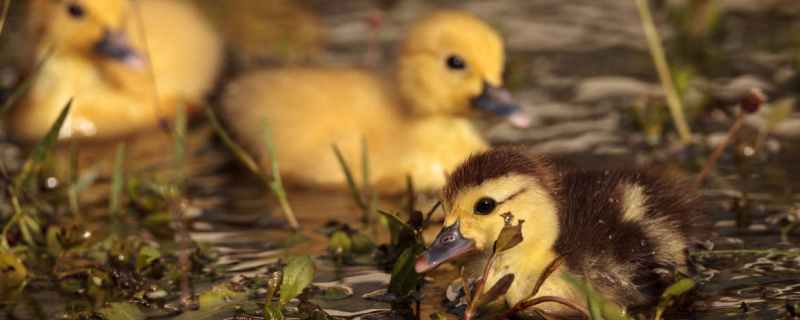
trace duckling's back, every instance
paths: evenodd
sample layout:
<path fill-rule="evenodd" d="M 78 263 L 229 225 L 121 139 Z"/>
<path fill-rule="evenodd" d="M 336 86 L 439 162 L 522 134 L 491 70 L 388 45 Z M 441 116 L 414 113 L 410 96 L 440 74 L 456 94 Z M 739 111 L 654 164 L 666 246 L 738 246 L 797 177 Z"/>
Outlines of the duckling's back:
<path fill-rule="evenodd" d="M 625 302 L 632 306 L 641 306 L 653 301 L 668 285 L 672 284 L 677 273 L 687 274 L 690 270 L 687 251 L 697 236 L 708 234 L 709 219 L 704 211 L 700 194 L 680 178 L 668 177 L 651 169 L 630 167 L 612 169 L 603 171 L 578 170 L 565 172 L 561 177 L 560 204 L 560 224 L 563 230 L 554 247 L 557 252 L 571 251 L 565 266 L 574 274 L 580 276 L 588 271 L 588 282 L 613 301 Z"/>

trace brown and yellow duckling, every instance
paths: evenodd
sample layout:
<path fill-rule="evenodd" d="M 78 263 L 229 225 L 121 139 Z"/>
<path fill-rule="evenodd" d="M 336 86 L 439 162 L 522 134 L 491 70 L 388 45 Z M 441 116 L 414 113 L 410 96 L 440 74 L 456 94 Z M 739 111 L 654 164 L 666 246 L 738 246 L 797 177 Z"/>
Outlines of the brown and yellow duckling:
<path fill-rule="evenodd" d="M 44 136 L 69 100 L 74 97 L 73 105 L 61 132 L 61 138 L 115 138 L 148 128 L 156 128 L 162 118 L 171 119 L 179 101 L 184 100 L 189 105 L 199 104 L 213 86 L 222 60 L 223 47 L 215 32 L 190 2 L 178 0 L 143 0 L 134 2 L 123 0 L 30 0 L 28 16 L 28 38 L 32 43 L 30 53 L 22 63 L 30 68 L 43 58 L 54 43 L 57 47 L 21 100 L 12 110 L 9 126 L 14 135 L 25 140 L 35 140 Z M 147 46 L 143 44 L 135 6 L 139 4 Z M 152 63 L 153 75 L 152 80 L 146 69 L 145 48 Z"/>
<path fill-rule="evenodd" d="M 300 185 L 321 188 L 346 188 L 346 179 L 331 147 L 335 143 L 353 168 L 360 167 L 362 137 L 367 141 L 371 170 L 370 181 L 382 193 L 397 193 L 405 189 L 406 177 L 410 175 L 417 190 L 435 190 L 444 186 L 446 174 L 471 153 L 487 149 L 488 145 L 470 121 L 469 117 L 481 111 L 492 114 L 520 127 L 528 126 L 529 118 L 501 87 L 504 62 L 503 43 L 498 34 L 475 16 L 461 11 L 439 11 L 425 17 L 415 23 L 405 37 L 394 74 L 387 76 L 363 70 L 347 68 L 305 68 L 299 67 L 258 71 L 245 75 L 232 83 L 223 99 L 222 113 L 235 137 L 267 163 L 262 126 L 265 120 L 271 125 L 277 160 L 284 179 Z M 353 170 L 357 180 L 361 170 Z"/>
<path fill-rule="evenodd" d="M 530 293 L 538 278 L 550 262 L 562 253 L 569 252 L 566 262 L 545 281 L 537 296 L 559 296 L 585 306 L 585 299 L 563 276 L 569 274 L 592 284 L 597 291 L 622 308 L 642 307 L 654 303 L 666 287 L 674 282 L 676 273 L 689 273 L 688 249 L 695 238 L 708 236 L 707 219 L 697 192 L 682 180 L 662 175 L 653 170 L 631 167 L 603 170 L 578 170 L 556 171 L 545 159 L 531 155 L 518 148 L 502 147 L 472 156 L 457 168 L 449 178 L 443 194 L 443 204 L 446 215 L 443 229 L 431 245 L 416 261 L 416 270 L 421 273 L 431 271 L 444 262 L 469 252 L 490 251 L 504 224 L 501 214 L 509 212 L 517 219 L 526 221 L 522 227 L 523 243 L 498 254 L 487 279 L 486 288 L 490 288 L 499 278 L 510 273 L 515 274 L 515 280 L 503 298 L 512 306 Z M 562 305 L 549 302 L 539 306 L 557 314 L 569 314 L 575 312 Z"/>

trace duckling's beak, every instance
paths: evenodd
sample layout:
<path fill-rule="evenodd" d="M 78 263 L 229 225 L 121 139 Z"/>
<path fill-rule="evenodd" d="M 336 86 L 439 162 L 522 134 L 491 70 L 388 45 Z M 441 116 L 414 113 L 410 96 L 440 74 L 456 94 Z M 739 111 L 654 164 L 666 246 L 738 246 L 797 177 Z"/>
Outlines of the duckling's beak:
<path fill-rule="evenodd" d="M 144 69 L 144 61 L 140 54 L 135 51 L 127 37 L 122 31 L 113 31 L 106 29 L 103 39 L 94 45 L 95 52 L 103 56 L 118 60 L 132 69 L 136 70 L 140 70 Z"/>
<path fill-rule="evenodd" d="M 471 239 L 467 239 L 463 237 L 459 229 L 459 221 L 444 229 L 439 233 L 431 246 L 419 256 L 415 263 L 415 269 L 417 273 L 424 273 L 435 269 L 442 263 L 450 260 L 475 249 L 475 241 Z"/>
<path fill-rule="evenodd" d="M 472 99 L 473 106 L 488 112 L 504 120 L 513 126 L 519 128 L 528 128 L 531 124 L 531 117 L 522 109 L 515 102 L 508 91 L 500 87 L 496 87 L 484 82 L 483 93 L 476 98 Z"/>

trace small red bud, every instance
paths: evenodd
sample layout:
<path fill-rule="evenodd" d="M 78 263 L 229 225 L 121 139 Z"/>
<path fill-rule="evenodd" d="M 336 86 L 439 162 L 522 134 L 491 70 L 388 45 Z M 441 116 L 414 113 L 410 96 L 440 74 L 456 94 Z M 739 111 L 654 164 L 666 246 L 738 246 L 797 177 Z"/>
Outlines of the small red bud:
<path fill-rule="evenodd" d="M 742 111 L 748 114 L 755 113 L 759 108 L 759 107 L 767 101 L 767 97 L 760 89 L 756 88 L 751 88 L 749 94 L 745 97 L 741 103 Z"/>

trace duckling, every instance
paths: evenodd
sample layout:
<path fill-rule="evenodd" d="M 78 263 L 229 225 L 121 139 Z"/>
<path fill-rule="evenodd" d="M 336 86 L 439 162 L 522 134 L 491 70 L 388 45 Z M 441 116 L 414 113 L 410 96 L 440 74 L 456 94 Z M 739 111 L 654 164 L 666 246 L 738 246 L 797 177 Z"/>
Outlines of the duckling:
<path fill-rule="evenodd" d="M 31 0 L 29 9 L 28 37 L 32 42 L 29 60 L 22 62 L 33 67 L 55 43 L 55 50 L 10 116 L 10 129 L 14 135 L 24 140 L 34 140 L 44 136 L 70 98 L 74 98 L 73 105 L 60 133 L 60 138 L 115 138 L 158 125 L 161 119 L 171 119 L 177 104 L 183 99 L 189 106 L 199 104 L 213 85 L 222 59 L 222 46 L 214 31 L 190 3 L 177 0 L 137 0 L 138 8 L 129 0 Z M 149 53 L 154 77 L 150 78 L 145 60 L 144 50 Z M 140 8 L 144 31 L 140 29 L 136 11 Z M 141 41 L 143 35 L 146 40 L 146 47 Z"/>
<path fill-rule="evenodd" d="M 441 189 L 445 182 L 445 175 L 470 153 L 487 149 L 488 144 L 469 120 L 470 116 L 481 110 L 521 127 L 527 126 L 530 120 L 526 112 L 515 103 L 508 92 L 501 88 L 504 59 L 503 44 L 499 35 L 477 17 L 464 12 L 448 10 L 434 12 L 417 21 L 406 34 L 393 75 L 387 76 L 352 68 L 320 68 L 298 67 L 258 71 L 243 76 L 232 83 L 223 98 L 222 114 L 234 135 L 266 164 L 262 125 L 265 120 L 270 125 L 282 177 L 298 185 L 319 188 L 346 188 L 346 178 L 332 148 L 335 143 L 351 166 L 362 156 L 361 140 L 366 140 L 370 164 L 370 183 L 382 193 L 398 193 L 405 189 L 407 176 L 411 177 L 417 191 Z M 362 170 L 353 170 L 358 180 Z"/>
<path fill-rule="evenodd" d="M 490 251 L 504 224 L 501 214 L 510 212 L 516 220 L 524 220 L 522 227 L 523 243 L 498 254 L 487 278 L 486 288 L 490 288 L 500 278 L 510 273 L 516 275 L 512 285 L 504 297 L 507 304 L 513 305 L 530 294 L 539 276 L 558 255 L 569 252 L 564 264 L 545 281 L 537 296 L 559 296 L 585 306 L 585 298 L 565 280 L 566 273 L 591 284 L 595 289 L 620 307 L 635 308 L 653 304 L 668 285 L 672 284 L 677 273 L 687 274 L 690 270 L 688 249 L 695 238 L 707 235 L 708 218 L 702 209 L 702 198 L 682 179 L 663 175 L 652 169 L 621 167 L 604 170 L 577 169 L 557 171 L 547 160 L 514 147 L 499 147 L 470 157 L 453 172 L 443 190 L 444 227 L 429 248 L 419 256 L 415 264 L 416 272 L 423 273 L 435 269 L 444 262 L 471 252 Z M 539 306 L 556 314 L 569 315 L 574 311 L 562 305 L 549 302 Z"/>

